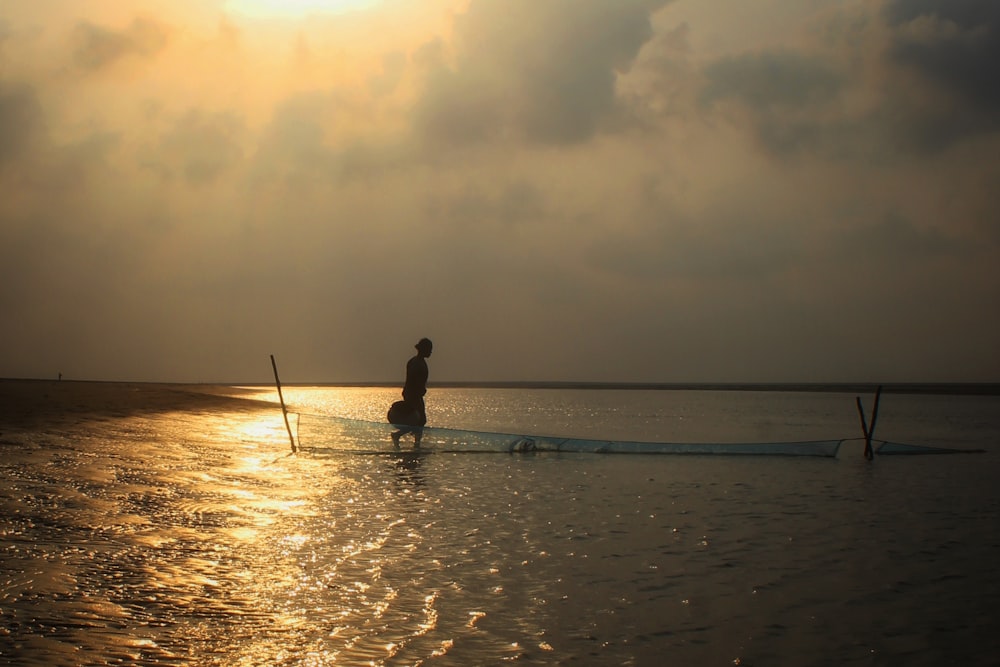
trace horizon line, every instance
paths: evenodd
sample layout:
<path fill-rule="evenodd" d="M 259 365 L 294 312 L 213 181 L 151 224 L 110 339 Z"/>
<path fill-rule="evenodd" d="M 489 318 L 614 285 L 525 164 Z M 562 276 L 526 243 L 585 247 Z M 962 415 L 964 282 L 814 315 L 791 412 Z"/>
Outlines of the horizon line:
<path fill-rule="evenodd" d="M 444 380 L 429 383 L 429 388 L 512 389 L 573 389 L 618 390 L 758 391 L 873 392 L 881 386 L 886 393 L 937 393 L 979 395 L 1000 395 L 1000 382 L 978 381 L 936 382 L 905 381 L 897 382 L 849 381 L 825 382 L 821 381 L 717 382 L 713 381 L 697 382 L 604 381 L 504 380 L 474 381 L 464 380 Z M 208 381 L 110 380 L 67 378 L 58 379 L 50 378 L 4 377 L 0 381 L 33 381 L 179 385 L 204 385 L 260 387 L 274 386 L 274 381 Z M 356 387 L 389 388 L 402 386 L 399 381 L 281 381 L 282 386 L 307 387 Z"/>

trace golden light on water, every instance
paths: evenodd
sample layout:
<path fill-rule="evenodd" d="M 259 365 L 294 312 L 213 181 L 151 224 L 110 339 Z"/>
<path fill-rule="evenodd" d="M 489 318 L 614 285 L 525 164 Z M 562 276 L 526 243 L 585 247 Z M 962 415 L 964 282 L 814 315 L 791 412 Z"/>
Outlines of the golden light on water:
<path fill-rule="evenodd" d="M 653 458 L 548 456 L 464 456 L 439 450 L 381 452 L 377 434 L 353 424 L 334 429 L 310 422 L 302 400 L 304 449 L 292 455 L 279 407 L 235 404 L 231 409 L 141 413 L 78 424 L 75 417 L 46 432 L 5 432 L 0 439 L 7 477 L 0 589 L 2 652 L 15 651 L 12 664 L 178 664 L 207 658 L 220 667 L 248 665 L 427 664 L 442 656 L 448 664 L 583 662 L 655 664 L 669 647 L 684 665 L 790 650 L 780 636 L 754 648 L 722 646 L 743 627 L 765 631 L 773 618 L 801 637 L 833 636 L 825 651 L 797 650 L 795 663 L 808 664 L 823 654 L 851 663 L 859 654 L 835 648 L 856 627 L 840 622 L 843 606 L 870 602 L 877 575 L 837 598 L 842 586 L 873 556 L 869 549 L 841 565 L 830 560 L 814 589 L 829 600 L 810 617 L 795 596 L 802 580 L 781 575 L 837 549 L 842 540 L 823 528 L 823 516 L 848 515 L 852 498 L 879 492 L 888 515 L 876 526 L 865 516 L 851 526 L 866 545 L 905 518 L 890 513 L 900 488 L 910 486 L 914 464 L 891 486 L 893 475 L 858 476 L 856 466 L 780 460 L 723 462 L 696 457 Z M 890 599 L 877 615 L 910 625 L 909 608 L 927 610 L 926 601 L 968 600 L 976 584 L 942 589 L 937 554 L 920 595 Z M 928 502 L 908 554 L 930 536 L 950 530 L 956 513 L 940 514 Z M 924 649 L 923 633 L 886 629 L 888 641 L 904 643 L 896 658 Z M 371 396 L 385 404 L 388 392 L 345 390 L 362 417 Z M 939 629 L 962 612 L 958 602 L 941 610 L 931 625 Z M 900 566 L 888 553 L 875 555 L 876 573 Z M 927 489 L 949 483 L 935 466 L 927 469 Z M 745 559 L 748 533 L 767 557 Z M 958 639 L 991 636 L 985 621 Z M 825 507 L 833 482 L 845 485 L 834 503 Z M 967 491 L 963 478 L 950 486 L 958 499 Z M 783 512 L 790 499 L 811 510 Z M 746 499 L 763 510 L 747 519 Z M 979 562 L 981 553 L 968 552 L 958 562 Z M 925 569 L 905 571 L 908 582 Z M 719 569 L 719 558 L 739 565 Z M 901 463 L 882 461 L 881 471 Z"/>
<path fill-rule="evenodd" d="M 419 532 L 389 494 L 364 488 L 377 478 L 341 476 L 339 460 L 308 452 L 295 455 L 288 452 L 288 437 L 279 408 L 274 412 L 187 417 L 176 416 L 179 462 L 167 462 L 165 477 L 181 496 L 178 518 L 192 526 L 161 529 L 172 536 L 167 547 L 205 552 L 211 557 L 190 557 L 169 566 L 152 566 L 159 590 L 176 589 L 173 596 L 181 615 L 198 605 L 205 591 L 227 591 L 210 607 L 222 616 L 282 629 L 279 634 L 261 629 L 227 638 L 233 656 L 231 664 L 264 664 L 281 655 L 289 644 L 312 645 L 305 664 L 333 664 L 349 656 L 358 664 L 384 664 L 439 629 L 438 590 L 400 588 L 397 571 L 410 563 Z M 445 636 L 428 649 L 436 655 L 448 654 L 453 641 Z M 408 493 L 402 495 L 418 513 L 420 501 Z M 205 460 L 194 466 L 183 459 L 200 457 Z M 420 567 L 439 568 L 433 560 Z"/>
<path fill-rule="evenodd" d="M 90 576 L 98 585 L 80 584 L 83 595 L 95 598 L 85 610 L 96 618 L 120 617 L 146 629 L 142 644 L 122 648 L 134 662 L 153 655 L 169 660 L 184 650 L 228 655 L 219 665 L 272 664 L 296 656 L 300 664 L 384 664 L 421 656 L 454 656 L 506 638 L 508 625 L 481 604 L 502 567 L 490 557 L 486 568 L 477 559 L 495 548 L 476 531 L 452 530 L 447 517 L 468 507 L 465 500 L 445 506 L 429 484 L 430 459 L 332 456 L 321 447 L 291 454 L 280 408 L 234 412 L 172 412 L 124 419 L 114 427 L 119 440 L 110 438 L 105 424 L 89 454 L 99 459 L 67 470 L 88 476 L 86 484 L 68 483 L 65 488 L 96 488 L 90 475 L 108 485 L 107 495 L 88 500 L 101 511 L 73 512 L 66 517 L 115 539 L 92 549 L 82 567 L 93 568 L 93 576 L 70 569 L 64 578 L 53 577 L 50 587 L 67 594 Z M 463 553 L 474 569 L 457 578 L 437 552 Z M 520 651 L 504 641 L 498 654 Z M 457 548 L 449 542 L 464 537 L 472 541 Z M 73 497 L 76 504 L 88 502 L 82 494 Z M 445 512 L 430 521 L 428 511 Z"/>

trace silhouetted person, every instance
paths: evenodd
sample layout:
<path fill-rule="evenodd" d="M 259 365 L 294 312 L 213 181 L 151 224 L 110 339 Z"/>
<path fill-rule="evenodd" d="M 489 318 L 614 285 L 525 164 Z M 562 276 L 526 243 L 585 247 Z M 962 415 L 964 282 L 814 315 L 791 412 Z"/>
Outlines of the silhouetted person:
<path fill-rule="evenodd" d="M 431 356 L 433 346 L 431 341 L 423 337 L 415 346 L 417 354 L 408 361 L 406 367 L 406 377 L 402 393 L 403 400 L 415 416 L 409 424 L 415 428 L 401 428 L 391 434 L 394 445 L 398 446 L 400 437 L 405 433 L 413 432 L 416 446 L 420 446 L 422 435 L 422 428 L 427 422 L 424 398 L 426 390 L 429 371 L 426 359 Z"/>

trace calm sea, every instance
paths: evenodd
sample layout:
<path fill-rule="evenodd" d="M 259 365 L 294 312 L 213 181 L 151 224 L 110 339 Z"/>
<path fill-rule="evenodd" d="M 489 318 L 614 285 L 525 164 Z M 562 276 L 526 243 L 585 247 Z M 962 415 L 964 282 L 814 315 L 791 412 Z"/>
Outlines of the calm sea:
<path fill-rule="evenodd" d="M 884 395 L 876 438 L 946 447 L 986 449 L 981 455 L 862 457 L 860 440 L 844 443 L 838 459 L 650 455 L 413 453 L 405 439 L 399 454 L 351 455 L 300 432 L 303 449 L 292 456 L 280 411 L 178 413 L 104 421 L 33 432 L 6 431 L 0 439 L 0 663 L 23 665 L 499 665 L 993 665 L 1000 651 L 993 615 L 1000 606 L 1000 397 Z M 427 406 L 432 425 L 468 429 L 628 440 L 737 442 L 857 438 L 861 432 L 853 394 L 752 392 L 431 389 Z M 381 420 L 399 390 L 289 387 L 284 398 L 301 412 Z"/>

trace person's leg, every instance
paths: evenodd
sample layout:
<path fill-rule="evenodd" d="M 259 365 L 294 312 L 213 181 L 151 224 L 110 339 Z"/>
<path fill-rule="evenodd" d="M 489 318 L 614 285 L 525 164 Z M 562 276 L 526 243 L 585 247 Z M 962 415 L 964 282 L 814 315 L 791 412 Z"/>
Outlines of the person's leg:
<path fill-rule="evenodd" d="M 425 403 L 423 399 L 421 398 L 417 407 L 419 415 L 418 421 L 419 425 L 414 430 L 415 447 L 420 447 L 422 436 L 423 426 L 427 423 Z"/>

